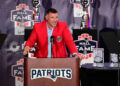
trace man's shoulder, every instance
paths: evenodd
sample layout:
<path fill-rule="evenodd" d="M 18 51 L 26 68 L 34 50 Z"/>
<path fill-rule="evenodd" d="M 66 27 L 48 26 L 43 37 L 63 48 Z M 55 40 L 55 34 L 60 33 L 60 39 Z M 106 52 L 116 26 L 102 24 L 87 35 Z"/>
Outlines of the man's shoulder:
<path fill-rule="evenodd" d="M 62 26 L 67 25 L 67 23 L 63 21 L 59 21 L 58 24 L 60 25 L 64 25 Z"/>
<path fill-rule="evenodd" d="M 46 23 L 45 19 L 44 21 L 34 24 L 34 28 L 37 29 L 43 29 L 41 28 L 45 27 Z"/>
<path fill-rule="evenodd" d="M 63 24 L 68 24 L 64 21 L 58 21 L 58 23 Z"/>

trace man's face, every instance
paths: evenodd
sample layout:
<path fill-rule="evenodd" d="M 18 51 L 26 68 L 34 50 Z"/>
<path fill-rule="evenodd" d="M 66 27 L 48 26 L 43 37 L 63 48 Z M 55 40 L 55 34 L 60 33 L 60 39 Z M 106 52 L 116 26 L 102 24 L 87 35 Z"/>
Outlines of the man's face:
<path fill-rule="evenodd" d="M 45 16 L 49 27 L 50 29 L 56 26 L 58 21 L 58 13 L 50 13 Z"/>

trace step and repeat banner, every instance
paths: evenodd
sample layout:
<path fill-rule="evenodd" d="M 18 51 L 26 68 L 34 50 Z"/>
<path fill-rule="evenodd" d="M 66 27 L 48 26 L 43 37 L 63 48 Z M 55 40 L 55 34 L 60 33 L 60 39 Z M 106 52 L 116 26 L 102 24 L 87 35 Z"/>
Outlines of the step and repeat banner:
<path fill-rule="evenodd" d="M 23 54 L 22 54 L 25 42 L 25 38 L 24 40 L 25 34 L 25 30 L 27 31 L 31 30 L 34 24 L 34 20 L 33 17 L 34 13 L 33 0 L 1 0 L 0 3 L 0 86 L 23 86 L 24 76 L 24 70 L 23 72 L 24 67 L 23 66 L 24 62 L 24 58 Z M 66 21 L 68 24 L 70 31 L 73 32 L 73 29 L 80 29 L 81 23 L 83 18 L 83 14 L 87 14 L 89 17 L 89 28 L 87 29 L 95 29 L 99 31 L 100 30 L 105 27 L 117 28 L 118 29 L 120 25 L 120 18 L 119 20 L 120 11 L 118 11 L 120 8 L 119 3 L 120 5 L 120 1 L 118 0 L 109 0 L 109 2 L 106 0 L 35 0 L 39 2 L 39 10 L 38 12 L 39 22 L 43 20 L 44 20 L 45 11 L 49 8 L 55 8 L 58 10 L 59 18 L 60 21 Z M 87 7 L 88 11 L 84 11 L 83 8 L 83 4 L 81 4 L 81 1 L 88 1 Z M 93 43 L 95 48 L 98 45 L 96 41 L 98 40 L 98 37 L 94 37 L 96 38 L 91 39 L 91 43 Z M 76 33 L 74 33 L 78 35 L 73 38 L 75 41 L 79 39 L 78 38 L 77 36 L 81 36 L 82 38 L 82 35 Z M 90 35 L 92 34 L 88 35 L 86 36 L 92 36 Z M 79 48 L 77 49 L 83 49 L 81 48 L 83 47 Z M 97 36 L 97 35 L 98 34 L 94 35 Z"/>

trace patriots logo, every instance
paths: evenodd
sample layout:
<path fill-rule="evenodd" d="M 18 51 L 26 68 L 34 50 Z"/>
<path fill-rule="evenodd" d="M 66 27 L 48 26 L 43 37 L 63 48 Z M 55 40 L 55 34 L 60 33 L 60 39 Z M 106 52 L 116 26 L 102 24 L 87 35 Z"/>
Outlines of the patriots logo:
<path fill-rule="evenodd" d="M 28 8 L 30 7 L 25 4 L 18 4 L 20 5 L 16 6 L 16 9 L 11 11 L 11 20 L 12 22 L 16 22 L 17 24 L 17 26 L 24 27 L 28 26 L 31 24 L 29 23 L 33 21 L 33 11 Z"/>
<path fill-rule="evenodd" d="M 45 78 L 53 79 L 51 80 L 56 81 L 57 77 L 58 76 L 53 75 L 49 75 Z"/>
<path fill-rule="evenodd" d="M 62 40 L 62 37 L 58 36 L 56 40 L 59 42 Z"/>
<path fill-rule="evenodd" d="M 12 70 L 11 73 L 12 71 L 12 76 L 17 78 L 18 81 L 23 82 L 24 80 L 24 59 L 20 59 L 19 62 L 18 60 L 16 65 L 12 65 Z"/>
<path fill-rule="evenodd" d="M 93 51 L 97 46 L 97 41 L 93 40 L 92 41 L 92 36 L 88 35 L 90 34 L 85 33 L 83 35 L 82 33 L 79 37 L 78 35 L 78 40 L 75 41 L 76 46 L 79 52 L 79 53 L 83 59 L 87 59 L 93 57 Z"/>
<path fill-rule="evenodd" d="M 57 80 L 58 76 L 59 78 L 72 79 L 72 69 L 31 69 L 31 80 L 37 79 L 40 78 L 47 78 L 53 80 L 55 82 Z"/>

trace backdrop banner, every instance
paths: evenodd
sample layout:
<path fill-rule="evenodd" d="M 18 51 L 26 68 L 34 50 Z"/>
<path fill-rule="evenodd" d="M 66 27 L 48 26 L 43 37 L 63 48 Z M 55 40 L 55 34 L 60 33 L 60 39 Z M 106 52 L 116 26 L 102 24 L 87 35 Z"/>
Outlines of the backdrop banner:
<path fill-rule="evenodd" d="M 33 19 L 33 15 L 34 9 L 32 4 L 32 0 L 0 0 L 0 34 L 6 34 L 7 36 L 0 50 L 0 86 L 23 86 L 23 65 L 24 61 L 23 59 L 24 57 L 22 53 L 23 52 L 24 42 L 25 42 L 24 39 L 25 29 L 32 29 L 32 28 L 34 24 Z M 109 3 L 108 0 L 92 0 L 94 2 L 90 2 L 91 0 L 88 0 L 89 4 L 88 9 L 89 7 L 88 12 L 90 25 L 93 29 L 97 29 L 99 30 L 103 28 L 104 27 L 119 28 L 120 24 L 120 18 L 119 20 L 120 13 L 119 8 L 120 10 L 120 5 L 119 7 L 120 1 L 118 0 L 109 0 Z M 52 7 L 57 9 L 58 10 L 59 18 L 60 21 L 66 21 L 68 24 L 69 28 L 71 31 L 72 33 L 72 29 L 79 29 L 80 27 L 82 16 L 82 11 L 83 9 L 81 4 L 81 0 L 39 0 L 40 2 L 39 13 L 40 15 L 39 16 L 41 21 L 44 20 L 45 11 L 49 8 Z"/>

